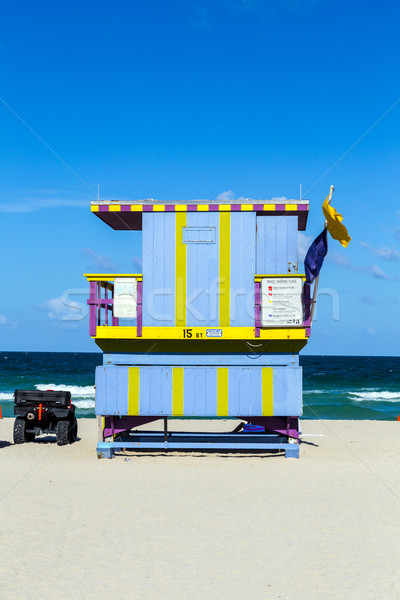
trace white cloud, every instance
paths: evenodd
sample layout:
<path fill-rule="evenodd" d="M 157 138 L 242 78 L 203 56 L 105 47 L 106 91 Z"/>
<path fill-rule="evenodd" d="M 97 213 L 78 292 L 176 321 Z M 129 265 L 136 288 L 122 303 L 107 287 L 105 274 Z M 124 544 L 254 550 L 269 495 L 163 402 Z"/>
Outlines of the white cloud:
<path fill-rule="evenodd" d="M 17 323 L 15 322 L 11 322 L 4 314 L 0 314 L 0 328 L 5 329 L 16 329 L 17 327 Z"/>
<path fill-rule="evenodd" d="M 364 334 L 371 336 L 375 336 L 376 335 L 376 331 L 375 328 L 370 325 L 369 325 L 363 329 Z"/>
<path fill-rule="evenodd" d="M 386 246 L 380 248 L 376 248 L 372 247 L 365 242 L 361 242 L 361 245 L 374 255 L 385 260 L 390 261 L 400 261 L 400 252 Z"/>
<path fill-rule="evenodd" d="M 367 272 L 368 272 L 374 277 L 379 279 L 383 279 L 388 280 L 390 279 L 388 275 L 382 270 L 377 266 L 373 264 L 371 264 L 368 268 Z"/>
<path fill-rule="evenodd" d="M 370 296 L 366 295 L 363 295 L 358 298 L 359 302 L 360 302 L 367 305 L 374 305 L 375 303 L 375 302 Z"/>
<path fill-rule="evenodd" d="M 114 273 L 118 272 L 118 268 L 112 261 L 109 257 L 104 255 L 100 255 L 93 250 L 87 247 L 83 249 L 83 253 L 89 258 L 93 266 L 97 268 L 102 272 L 108 273 L 106 272 Z"/>
<path fill-rule="evenodd" d="M 257 202 L 257 199 L 254 199 L 244 196 L 236 197 L 232 190 L 226 190 L 218 195 L 216 199 L 229 202 L 235 202 L 233 201 L 241 202 L 247 200 L 250 202 Z M 284 195 L 280 197 L 274 197 L 270 199 L 274 202 L 279 203 L 285 203 L 288 199 Z"/>
<path fill-rule="evenodd" d="M 327 259 L 344 268 L 346 268 L 352 270 L 357 270 L 351 262 L 349 258 L 346 256 L 337 252 L 332 252 L 327 254 Z"/>
<path fill-rule="evenodd" d="M 354 265 L 348 257 L 342 254 L 335 252 L 328 254 L 328 260 L 333 262 L 341 267 L 357 273 L 363 273 L 371 276 L 378 279 L 390 280 L 390 277 L 381 269 L 376 265 L 372 264 L 367 267 L 362 266 Z"/>
<path fill-rule="evenodd" d="M 217 196 L 217 200 L 231 201 L 235 200 L 235 196 L 232 190 L 228 190 L 221 193 Z"/>
<path fill-rule="evenodd" d="M 53 321 L 69 322 L 80 321 L 85 318 L 87 311 L 85 306 L 69 298 L 69 294 L 65 294 L 59 297 L 50 299 L 38 307 L 38 309 L 44 311 L 49 319 Z M 86 294 L 87 296 L 87 290 L 85 290 Z"/>

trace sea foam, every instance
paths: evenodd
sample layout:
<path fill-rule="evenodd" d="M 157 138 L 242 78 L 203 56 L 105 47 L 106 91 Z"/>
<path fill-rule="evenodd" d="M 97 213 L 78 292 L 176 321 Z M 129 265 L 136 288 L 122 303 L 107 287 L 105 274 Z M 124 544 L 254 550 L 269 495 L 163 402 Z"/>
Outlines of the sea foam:
<path fill-rule="evenodd" d="M 95 386 L 82 386 L 63 384 L 58 385 L 51 383 L 48 384 L 36 384 L 35 387 L 38 391 L 44 391 L 48 390 L 59 391 L 70 391 L 71 395 L 74 402 L 74 398 L 90 398 L 95 399 Z"/>
<path fill-rule="evenodd" d="M 349 392 L 350 399 L 359 402 L 367 401 L 369 402 L 373 401 L 378 402 L 400 402 L 400 392 L 379 391 L 379 390 L 372 391 L 368 391 L 364 391 L 356 392 Z"/>

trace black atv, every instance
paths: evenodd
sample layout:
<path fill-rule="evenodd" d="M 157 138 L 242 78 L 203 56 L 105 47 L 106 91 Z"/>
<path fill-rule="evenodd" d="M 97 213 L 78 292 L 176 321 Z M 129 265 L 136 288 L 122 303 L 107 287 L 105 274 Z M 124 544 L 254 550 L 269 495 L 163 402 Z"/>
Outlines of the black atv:
<path fill-rule="evenodd" d="M 15 419 L 13 436 L 15 445 L 34 441 L 36 436 L 45 433 L 56 434 L 57 445 L 66 445 L 75 441 L 78 433 L 77 420 L 75 416 L 75 406 L 71 402 L 71 392 L 47 390 L 49 391 L 15 390 L 14 396 L 15 400 L 14 409 Z"/>

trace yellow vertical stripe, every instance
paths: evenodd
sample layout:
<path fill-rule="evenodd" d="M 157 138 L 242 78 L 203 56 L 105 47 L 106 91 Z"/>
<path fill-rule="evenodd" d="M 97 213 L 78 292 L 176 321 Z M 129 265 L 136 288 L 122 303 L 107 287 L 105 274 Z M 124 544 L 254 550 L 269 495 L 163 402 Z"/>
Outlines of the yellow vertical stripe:
<path fill-rule="evenodd" d="M 262 416 L 273 416 L 273 368 L 262 368 Z"/>
<path fill-rule="evenodd" d="M 220 327 L 226 326 L 230 326 L 230 236 L 231 212 L 220 212 L 220 237 L 219 260 L 220 295 L 219 296 L 219 323 Z"/>
<path fill-rule="evenodd" d="M 185 326 L 186 322 L 186 244 L 183 243 L 183 228 L 186 227 L 186 212 L 176 213 L 176 271 L 175 275 L 176 279 L 175 300 L 175 326 Z"/>
<path fill-rule="evenodd" d="M 217 416 L 228 416 L 228 378 L 229 368 L 217 368 Z"/>
<path fill-rule="evenodd" d="M 139 367 L 129 367 L 128 372 L 128 415 L 139 415 Z"/>
<path fill-rule="evenodd" d="M 184 369 L 174 367 L 173 370 L 172 395 L 172 416 L 180 416 L 184 415 Z"/>

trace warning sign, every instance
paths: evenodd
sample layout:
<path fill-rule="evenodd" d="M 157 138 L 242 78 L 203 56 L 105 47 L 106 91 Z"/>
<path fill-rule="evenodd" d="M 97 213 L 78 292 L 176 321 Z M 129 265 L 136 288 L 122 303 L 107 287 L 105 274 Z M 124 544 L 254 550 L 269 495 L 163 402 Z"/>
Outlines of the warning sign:
<path fill-rule="evenodd" d="M 303 283 L 300 277 L 275 277 L 261 279 L 261 327 L 303 327 L 303 314 L 302 293 Z"/>

